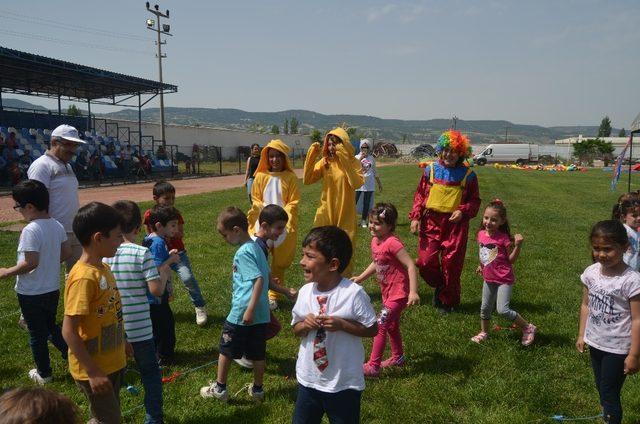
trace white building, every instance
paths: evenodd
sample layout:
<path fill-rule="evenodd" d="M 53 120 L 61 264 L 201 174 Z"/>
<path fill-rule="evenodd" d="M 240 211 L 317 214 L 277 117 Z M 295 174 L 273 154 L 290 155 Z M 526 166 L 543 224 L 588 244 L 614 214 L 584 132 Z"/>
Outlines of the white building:
<path fill-rule="evenodd" d="M 572 137 L 554 141 L 559 155 L 566 157 L 571 157 L 573 153 L 573 144 L 589 139 L 593 139 L 597 137 L 587 137 L 580 135 L 576 137 Z M 615 158 L 619 155 L 626 145 L 629 139 L 628 137 L 600 137 L 600 139 L 606 142 L 611 142 L 615 149 L 613 155 Z M 640 158 L 640 145 L 635 144 L 633 151 L 633 158 Z"/>

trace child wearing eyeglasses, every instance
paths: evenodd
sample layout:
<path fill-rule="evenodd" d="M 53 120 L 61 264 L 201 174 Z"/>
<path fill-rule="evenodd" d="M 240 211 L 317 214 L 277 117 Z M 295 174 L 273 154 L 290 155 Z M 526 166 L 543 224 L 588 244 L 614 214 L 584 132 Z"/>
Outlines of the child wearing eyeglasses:
<path fill-rule="evenodd" d="M 49 339 L 66 361 L 68 347 L 62 335 L 60 326 L 55 322 L 60 292 L 60 263 L 71 255 L 71 248 L 63 225 L 49 216 L 49 193 L 44 184 L 36 180 L 24 180 L 13 187 L 12 196 L 16 204 L 14 208 L 21 214 L 28 223 L 21 233 L 17 250 L 18 258 L 16 265 L 9 268 L 0 268 L 0 279 L 16 276 L 15 289 L 22 314 L 28 327 L 30 338 L 29 342 L 36 368 L 29 370 L 28 377 L 41 386 L 52 381 L 52 371 L 49 354 L 48 341 Z"/>

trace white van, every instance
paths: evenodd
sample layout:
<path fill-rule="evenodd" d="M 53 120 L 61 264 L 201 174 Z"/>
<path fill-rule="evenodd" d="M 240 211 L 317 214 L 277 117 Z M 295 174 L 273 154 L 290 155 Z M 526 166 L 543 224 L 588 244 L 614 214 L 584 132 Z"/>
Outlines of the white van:
<path fill-rule="evenodd" d="M 537 162 L 539 154 L 539 146 L 534 144 L 490 144 L 480 153 L 473 157 L 475 163 L 482 166 L 488 163 L 515 163 L 519 165 L 523 165 L 532 162 Z"/>

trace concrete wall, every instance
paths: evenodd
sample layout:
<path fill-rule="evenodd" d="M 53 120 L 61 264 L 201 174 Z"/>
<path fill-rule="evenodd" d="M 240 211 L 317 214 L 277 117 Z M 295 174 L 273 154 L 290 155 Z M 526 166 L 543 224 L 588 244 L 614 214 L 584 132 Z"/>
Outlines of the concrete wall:
<path fill-rule="evenodd" d="M 272 139 L 277 138 L 281 139 L 297 152 L 302 149 L 306 152 L 311 143 L 307 135 L 283 135 L 261 134 L 242 131 L 200 126 L 191 126 L 170 124 L 165 126 L 166 140 L 167 144 L 172 144 L 180 146 L 180 151 L 190 152 L 193 144 L 223 147 L 223 157 L 226 159 L 234 156 L 239 146 L 249 146 L 254 143 L 264 146 Z M 147 136 L 152 136 L 159 141 L 161 137 L 161 129 L 159 123 L 142 122 L 142 135 Z M 133 132 L 138 130 L 138 121 L 116 120 L 109 119 L 108 122 L 115 122 L 120 126 L 129 127 Z"/>

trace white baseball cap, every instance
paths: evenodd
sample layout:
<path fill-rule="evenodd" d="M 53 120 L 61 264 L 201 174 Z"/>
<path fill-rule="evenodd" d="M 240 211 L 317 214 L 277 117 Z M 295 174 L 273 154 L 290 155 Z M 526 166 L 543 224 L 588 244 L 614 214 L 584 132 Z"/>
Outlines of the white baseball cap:
<path fill-rule="evenodd" d="M 79 138 L 78 132 L 76 128 L 70 125 L 62 124 L 57 127 L 51 132 L 50 137 L 53 138 L 60 138 L 77 143 L 82 144 L 86 144 L 86 141 Z"/>
<path fill-rule="evenodd" d="M 370 148 L 371 146 L 371 141 L 369 139 L 365 138 L 360 141 L 360 147 L 366 146 Z"/>

